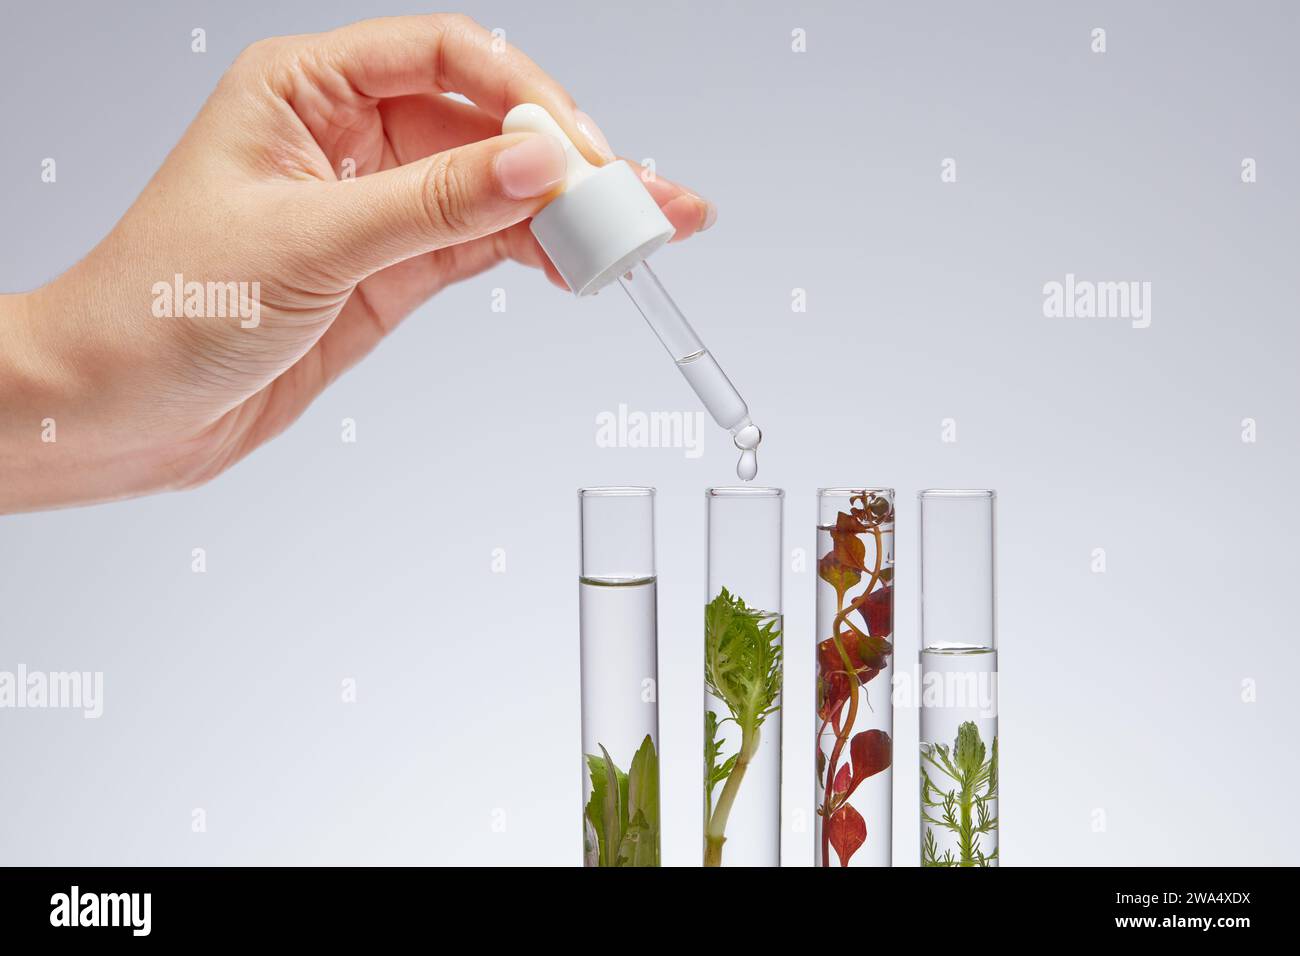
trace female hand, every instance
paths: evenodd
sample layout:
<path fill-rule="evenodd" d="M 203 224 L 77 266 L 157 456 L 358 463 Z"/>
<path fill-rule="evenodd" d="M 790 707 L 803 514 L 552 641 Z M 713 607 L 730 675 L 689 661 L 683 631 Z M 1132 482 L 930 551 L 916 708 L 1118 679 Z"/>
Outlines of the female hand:
<path fill-rule="evenodd" d="M 614 160 L 601 133 L 562 88 L 529 59 L 462 15 L 430 15 L 366 21 L 324 34 L 264 40 L 242 53 L 145 190 L 106 239 L 65 275 L 31 293 L 0 299 L 0 512 L 82 503 L 196 485 L 216 475 L 289 425 L 327 384 L 371 350 L 405 315 L 443 287 L 508 259 L 544 268 L 553 282 L 565 287 L 526 226 L 564 175 L 562 149 L 548 137 L 532 134 L 498 135 L 503 114 L 523 101 L 544 105 L 592 163 Z M 256 293 L 237 316 L 185 317 L 186 303 L 173 295 L 178 283 L 209 283 Z M 660 178 L 647 186 L 683 239 L 712 223 L 710 203 Z M 473 105 L 442 95 L 462 93 Z"/>

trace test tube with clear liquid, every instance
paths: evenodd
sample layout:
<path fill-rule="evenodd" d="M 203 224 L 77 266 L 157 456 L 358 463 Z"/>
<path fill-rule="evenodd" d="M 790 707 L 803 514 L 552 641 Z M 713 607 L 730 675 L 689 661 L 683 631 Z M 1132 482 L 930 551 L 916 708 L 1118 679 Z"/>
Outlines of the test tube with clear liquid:
<path fill-rule="evenodd" d="M 654 488 L 642 487 L 581 488 L 579 596 L 583 806 L 583 865 L 590 867 L 656 867 L 660 865 L 660 828 L 656 578 L 654 554 Z"/>
<path fill-rule="evenodd" d="M 994 867 L 999 865 L 997 657 L 995 590 L 995 492 L 988 490 L 929 490 L 920 492 L 920 579 L 921 601 L 920 815 L 921 865 L 936 867 Z"/>
<path fill-rule="evenodd" d="M 741 453 L 736 473 L 742 480 L 751 481 L 757 474 L 757 451 L 762 432 L 752 423 L 746 403 L 664 288 L 645 260 L 622 272 L 618 281 L 675 362 L 679 370 L 717 424 L 731 433 L 736 447 Z"/>

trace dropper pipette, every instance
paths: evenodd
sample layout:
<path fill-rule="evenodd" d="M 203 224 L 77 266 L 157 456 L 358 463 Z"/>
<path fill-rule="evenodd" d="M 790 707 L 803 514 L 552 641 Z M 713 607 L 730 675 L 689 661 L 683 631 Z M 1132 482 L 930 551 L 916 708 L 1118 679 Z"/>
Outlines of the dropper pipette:
<path fill-rule="evenodd" d="M 742 455 L 736 471 L 743 480 L 753 480 L 757 471 L 756 451 L 762 432 L 752 423 L 746 404 L 648 266 L 646 259 L 676 232 L 631 168 L 620 161 L 598 167 L 590 164 L 546 110 L 536 104 L 522 104 L 512 108 L 503 121 L 504 133 L 529 132 L 551 135 L 565 150 L 567 171 L 562 191 L 534 215 L 530 229 L 573 292 L 584 297 L 618 280 L 714 420 L 731 434 Z"/>
<path fill-rule="evenodd" d="M 704 406 L 720 427 L 729 431 L 742 455 L 737 474 L 744 480 L 752 480 L 756 473 L 756 450 L 762 434 L 751 421 L 746 403 L 670 297 L 647 262 L 643 260 L 619 276 L 619 283 L 646 320 Z"/>

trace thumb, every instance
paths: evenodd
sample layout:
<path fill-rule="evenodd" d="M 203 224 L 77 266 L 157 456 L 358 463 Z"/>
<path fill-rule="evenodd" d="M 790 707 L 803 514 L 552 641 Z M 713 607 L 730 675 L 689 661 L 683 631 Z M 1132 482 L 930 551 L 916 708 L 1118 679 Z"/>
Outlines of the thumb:
<path fill-rule="evenodd" d="M 528 133 L 499 136 L 448 150 L 402 166 L 348 180 L 315 186 L 302 211 L 307 221 L 305 233 L 318 265 L 342 280 L 354 282 L 392 264 L 420 254 L 489 235 L 532 216 L 564 178 L 566 166 L 564 149 L 554 138 L 542 134 Z"/>

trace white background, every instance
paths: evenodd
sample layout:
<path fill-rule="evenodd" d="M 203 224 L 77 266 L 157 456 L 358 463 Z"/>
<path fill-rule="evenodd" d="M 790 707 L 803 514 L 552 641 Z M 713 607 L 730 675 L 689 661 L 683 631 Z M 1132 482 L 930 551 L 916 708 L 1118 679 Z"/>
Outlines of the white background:
<path fill-rule="evenodd" d="M 898 488 L 898 665 L 915 661 L 915 491 L 927 486 L 999 489 L 1002 849 L 1005 864 L 1295 863 L 1300 836 L 1276 815 L 1278 795 L 1296 791 L 1296 427 L 1297 13 L 1285 4 L 749 4 L 469 4 L 567 85 L 620 151 L 712 196 L 721 211 L 714 230 L 656 257 L 656 269 L 739 387 L 765 432 L 759 481 L 787 488 L 787 549 L 813 549 L 817 485 L 888 485 Z M 515 266 L 447 290 L 327 393 L 287 434 L 198 492 L 0 520 L 0 669 L 104 671 L 104 717 L 54 711 L 0 711 L 0 864 L 337 863 L 575 864 L 580 860 L 575 488 L 612 482 L 658 485 L 665 863 L 698 863 L 704 487 L 732 481 L 728 437 L 710 428 L 703 458 L 675 449 L 598 449 L 594 423 L 600 411 L 693 409 L 693 396 L 618 290 L 579 303 Z M 0 289 L 29 289 L 62 271 L 101 238 L 143 186 L 240 47 L 265 34 L 310 32 L 394 9 L 374 1 L 285 3 L 32 4 L 8 16 L 0 40 Z M 785 862 L 811 862 L 813 572 L 786 576 Z M 1065 278 L 1152 282 L 1152 324 L 1043 317 L 1042 285 Z M 897 713 L 895 863 L 916 864 L 916 713 Z M 42 158 L 58 159 L 58 183 L 40 182 Z M 191 28 L 207 29 L 208 52 L 190 53 Z M 1258 183 L 1240 182 L 1242 158 L 1258 160 Z M 1107 29 L 1107 53 L 1090 51 L 1092 28 Z M 944 158 L 957 159 L 958 182 L 939 181 Z M 807 30 L 807 53 L 791 52 L 792 29 Z M 1258 420 L 1258 442 L 1240 440 L 1245 417 Z M 357 421 L 356 444 L 340 441 L 342 419 Z M 346 678 L 357 681 L 357 704 L 339 702 Z M 1105 548 L 1107 572 L 1091 573 L 1092 549 Z M 196 547 L 207 549 L 207 573 L 190 572 Z M 507 312 L 491 312 L 493 288 L 507 290 Z M 505 549 L 506 574 L 491 573 L 492 549 Z M 957 442 L 940 441 L 943 419 L 957 420 Z M 807 290 L 807 312 L 791 312 L 793 289 Z M 206 810 L 207 833 L 191 832 L 193 809 Z"/>

